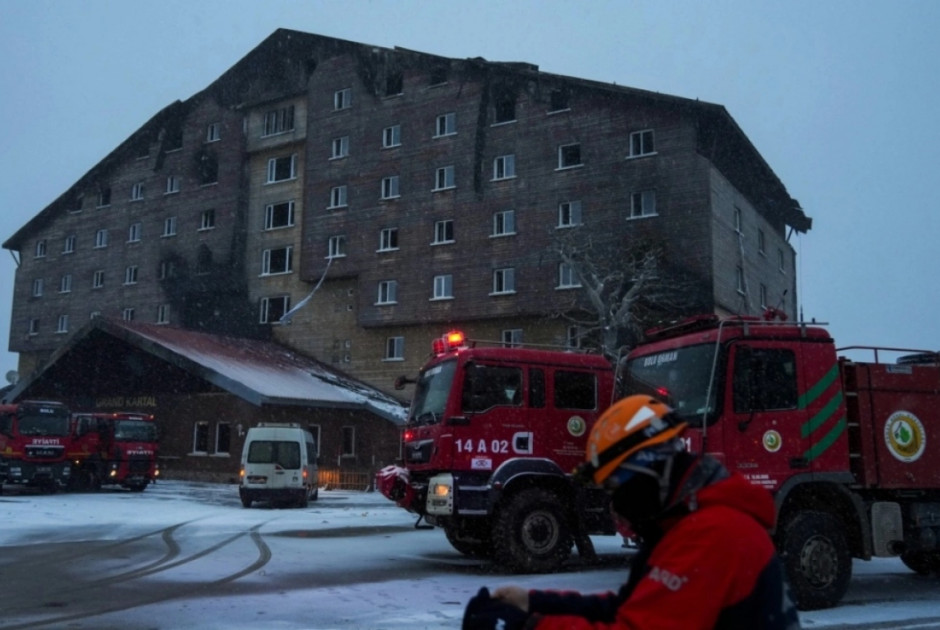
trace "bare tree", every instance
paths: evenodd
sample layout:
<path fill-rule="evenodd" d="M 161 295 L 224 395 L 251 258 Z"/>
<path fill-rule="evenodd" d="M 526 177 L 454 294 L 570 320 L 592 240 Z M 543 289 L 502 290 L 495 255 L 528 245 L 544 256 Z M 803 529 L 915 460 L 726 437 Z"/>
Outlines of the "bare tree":
<path fill-rule="evenodd" d="M 662 247 L 650 242 L 636 242 L 626 246 L 595 242 L 593 238 L 573 233 L 566 238 L 554 239 L 556 251 L 581 285 L 582 291 L 574 297 L 569 309 L 555 314 L 578 326 L 583 335 L 599 339 L 602 353 L 611 358 L 616 357 L 621 346 L 633 346 L 641 339 L 645 328 L 657 321 L 702 310 L 702 286 L 688 275 L 667 264 Z"/>

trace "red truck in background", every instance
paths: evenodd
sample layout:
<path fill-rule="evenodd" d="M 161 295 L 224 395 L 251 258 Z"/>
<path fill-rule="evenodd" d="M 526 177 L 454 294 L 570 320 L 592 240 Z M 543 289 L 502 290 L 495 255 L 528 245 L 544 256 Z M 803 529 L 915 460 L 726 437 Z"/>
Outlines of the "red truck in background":
<path fill-rule="evenodd" d="M 805 609 L 829 607 L 840 601 L 851 579 L 852 559 L 897 555 L 911 570 L 925 574 L 940 572 L 940 354 L 933 351 L 867 347 L 836 348 L 830 334 L 819 325 L 781 321 L 773 311 L 763 318 L 701 316 L 647 333 L 647 341 L 629 352 L 623 371 L 625 392 L 658 393 L 691 424 L 685 435 L 690 450 L 708 452 L 775 495 L 779 515 L 774 534 L 798 607 Z M 867 363 L 846 358 L 842 353 L 863 353 Z"/>
<path fill-rule="evenodd" d="M 102 484 L 116 484 L 138 492 L 144 490 L 149 483 L 155 482 L 159 474 L 157 461 L 158 437 L 157 427 L 153 415 L 130 412 L 111 413 L 75 413 L 72 418 L 72 430 L 74 437 L 74 447 L 70 453 L 72 465 L 72 488 L 97 490 Z"/>
<path fill-rule="evenodd" d="M 24 401 L 17 403 L 0 405 L 0 493 L 4 484 L 13 484 L 38 488 L 44 491 L 52 492 L 68 485 L 71 471 L 68 455 L 72 445 L 68 408 L 63 403 L 47 401 Z"/>
<path fill-rule="evenodd" d="M 574 543 L 583 557 L 594 555 L 588 534 L 615 534 L 603 492 L 578 490 L 571 482 L 571 473 L 583 460 L 589 429 L 602 411 L 611 404 L 614 393 L 614 371 L 610 361 L 598 355 L 508 347 L 481 347 L 455 331 L 433 342 L 433 356 L 420 372 L 403 437 L 403 466 L 389 466 L 378 473 L 376 481 L 379 491 L 432 525 L 442 528 L 453 547 L 464 554 L 489 557 L 516 570 L 533 572 L 557 570 L 569 556 Z"/>

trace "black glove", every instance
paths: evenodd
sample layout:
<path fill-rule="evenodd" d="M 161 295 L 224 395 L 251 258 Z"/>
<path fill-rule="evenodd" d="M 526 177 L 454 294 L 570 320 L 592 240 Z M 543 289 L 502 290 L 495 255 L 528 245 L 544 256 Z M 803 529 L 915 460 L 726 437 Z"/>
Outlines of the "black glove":
<path fill-rule="evenodd" d="M 469 600 L 465 610 L 462 626 L 462 630 L 518 630 L 522 630 L 529 615 L 516 606 L 491 598 L 487 587 L 482 587 L 477 594 Z"/>

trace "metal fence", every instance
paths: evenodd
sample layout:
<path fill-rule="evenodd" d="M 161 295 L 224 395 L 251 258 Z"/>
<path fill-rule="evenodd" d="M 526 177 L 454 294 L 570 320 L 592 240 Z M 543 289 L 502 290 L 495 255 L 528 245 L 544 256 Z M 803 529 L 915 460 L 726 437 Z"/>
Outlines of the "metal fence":
<path fill-rule="evenodd" d="M 327 489 L 340 490 L 352 490 L 365 491 L 373 489 L 375 472 L 371 471 L 365 471 L 319 468 L 319 486 Z"/>

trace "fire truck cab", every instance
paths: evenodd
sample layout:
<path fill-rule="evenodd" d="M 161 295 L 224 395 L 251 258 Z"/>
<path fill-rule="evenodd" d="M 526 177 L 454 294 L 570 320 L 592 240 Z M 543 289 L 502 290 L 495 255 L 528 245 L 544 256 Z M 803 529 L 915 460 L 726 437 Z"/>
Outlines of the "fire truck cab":
<path fill-rule="evenodd" d="M 570 474 L 583 459 L 586 440 L 592 423 L 611 402 L 613 391 L 612 363 L 600 356 L 569 352 L 503 347 L 482 347 L 465 339 L 462 333 L 453 332 L 434 342 L 433 356 L 419 373 L 403 439 L 403 467 L 390 467 L 378 473 L 377 484 L 382 493 L 444 531 L 454 548 L 468 555 L 490 556 L 514 569 L 533 572 L 555 570 L 568 558 L 575 542 L 582 554 L 592 552 L 587 534 L 616 532 L 607 510 L 607 498 L 600 492 L 581 492 L 570 482 Z"/>
<path fill-rule="evenodd" d="M 75 447 L 71 454 L 72 466 L 72 489 L 97 489 L 104 484 L 119 485 L 137 492 L 142 491 L 159 476 L 157 461 L 157 427 L 153 415 L 133 412 L 117 412 L 113 413 L 75 413 L 72 420 Z"/>
<path fill-rule="evenodd" d="M 69 410 L 63 403 L 46 401 L 24 401 L 19 403 L 0 405 L 0 490 L 6 484 L 36 487 L 47 492 L 67 487 L 71 471 L 67 455 L 72 443 L 69 422 Z"/>

